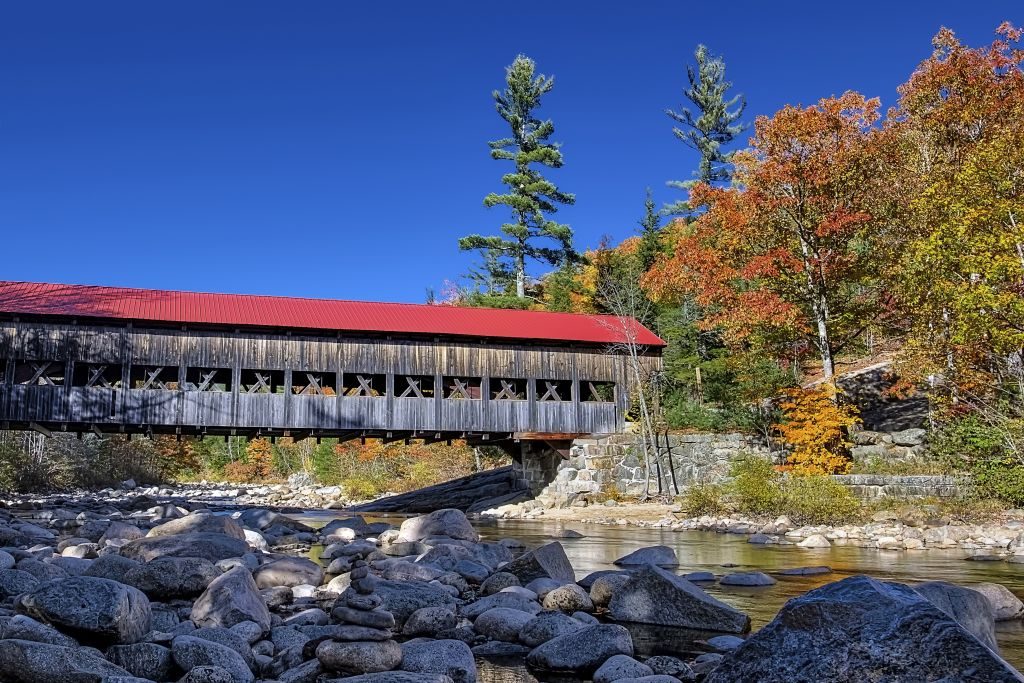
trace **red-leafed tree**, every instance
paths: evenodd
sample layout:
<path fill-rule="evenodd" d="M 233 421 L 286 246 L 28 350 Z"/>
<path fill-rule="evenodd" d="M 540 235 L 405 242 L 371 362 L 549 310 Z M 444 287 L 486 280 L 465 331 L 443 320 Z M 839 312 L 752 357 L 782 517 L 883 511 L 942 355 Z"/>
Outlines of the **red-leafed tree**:
<path fill-rule="evenodd" d="M 791 357 L 806 339 L 817 349 L 826 379 L 835 372 L 834 356 L 840 349 L 858 338 L 873 318 L 878 296 L 870 266 L 870 246 L 874 222 L 868 209 L 872 188 L 873 148 L 879 101 L 850 92 L 805 108 L 787 106 L 772 117 L 759 117 L 749 151 L 735 155 L 737 186 L 723 189 L 700 185 L 693 187 L 690 204 L 705 209 L 694 223 L 683 228 L 672 256 L 660 260 L 642 280 L 646 290 L 659 301 L 691 294 L 706 311 L 703 325 L 720 329 L 729 342 L 772 348 L 779 357 Z"/>

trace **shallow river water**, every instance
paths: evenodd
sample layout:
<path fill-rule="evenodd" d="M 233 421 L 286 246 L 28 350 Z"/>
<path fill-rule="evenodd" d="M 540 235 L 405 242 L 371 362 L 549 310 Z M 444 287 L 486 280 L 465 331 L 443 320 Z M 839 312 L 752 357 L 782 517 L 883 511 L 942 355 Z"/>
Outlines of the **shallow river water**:
<path fill-rule="evenodd" d="M 806 577 L 779 577 L 777 585 L 761 588 L 742 588 L 702 584 L 709 593 L 750 615 L 754 632 L 771 620 L 786 601 L 815 587 L 850 575 L 866 574 L 876 578 L 909 583 L 938 580 L 965 585 L 981 582 L 1000 582 L 1019 596 L 1024 596 L 1024 564 L 965 561 L 966 552 L 957 550 L 885 551 L 837 545 L 827 549 L 804 549 L 794 546 L 767 546 L 748 544 L 746 536 L 703 532 L 678 532 L 650 529 L 539 521 L 503 520 L 477 526 L 483 539 L 516 538 L 532 548 L 550 541 L 563 529 L 573 529 L 586 535 L 580 539 L 559 539 L 579 578 L 599 569 L 616 569 L 612 561 L 641 547 L 664 544 L 675 549 L 680 561 L 679 573 L 710 571 L 720 576 L 728 572 L 753 569 L 768 572 L 803 566 L 826 565 L 834 569 L 832 574 Z M 647 654 L 702 650 L 692 644 L 694 632 L 673 633 L 663 627 L 632 629 L 638 653 Z M 997 634 L 1003 658 L 1024 671 L 1024 626 L 1019 622 L 997 623 Z M 508 683 L 536 680 L 518 662 L 480 662 L 482 683 Z M 304 521 L 315 523 L 343 515 L 317 511 L 303 516 Z M 400 516 L 366 516 L 368 520 L 401 523 Z"/>

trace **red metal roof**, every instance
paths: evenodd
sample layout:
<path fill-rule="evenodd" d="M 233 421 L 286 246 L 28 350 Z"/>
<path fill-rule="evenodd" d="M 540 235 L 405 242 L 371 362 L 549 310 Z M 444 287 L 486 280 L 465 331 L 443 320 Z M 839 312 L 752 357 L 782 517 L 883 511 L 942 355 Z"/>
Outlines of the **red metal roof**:
<path fill-rule="evenodd" d="M 291 329 L 448 336 L 603 344 L 620 343 L 635 335 L 636 344 L 662 348 L 666 343 L 634 319 L 621 319 L 614 316 L 392 303 L 381 303 L 252 295 L 221 294 L 93 286 L 0 281 L 0 313 L 204 325 L 249 326 Z"/>

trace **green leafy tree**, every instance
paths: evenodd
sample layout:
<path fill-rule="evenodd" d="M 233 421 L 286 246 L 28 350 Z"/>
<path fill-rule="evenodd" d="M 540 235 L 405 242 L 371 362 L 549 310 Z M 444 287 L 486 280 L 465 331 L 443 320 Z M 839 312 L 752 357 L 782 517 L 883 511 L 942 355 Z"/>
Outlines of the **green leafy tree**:
<path fill-rule="evenodd" d="M 643 270 L 647 271 L 653 266 L 660 252 L 661 230 L 661 213 L 657 210 L 651 189 L 647 188 L 644 206 L 645 210 L 643 218 L 638 221 L 640 228 L 640 241 L 638 247 L 638 256 Z"/>
<path fill-rule="evenodd" d="M 514 273 L 517 298 L 526 297 L 527 262 L 533 260 L 560 267 L 579 258 L 573 247 L 573 234 L 570 227 L 550 219 L 560 205 L 574 204 L 574 195 L 563 192 L 553 183 L 542 176 L 538 167 L 558 168 L 563 165 L 563 157 L 558 144 L 549 141 L 555 129 L 552 121 L 539 119 L 536 114 L 543 96 L 551 91 L 554 85 L 554 77 L 535 75 L 536 65 L 532 59 L 520 54 L 506 70 L 506 90 L 493 92 L 497 112 L 509 125 L 512 135 L 489 143 L 492 159 L 514 162 L 515 170 L 504 175 L 501 181 L 509 188 L 505 194 L 491 193 L 484 198 L 484 205 L 489 208 L 500 205 L 508 207 L 512 213 L 512 221 L 501 225 L 501 235 L 486 236 L 473 234 L 459 240 L 460 250 L 481 252 L 486 260 L 508 260 Z"/>
<path fill-rule="evenodd" d="M 695 52 L 696 66 L 688 65 L 687 74 L 689 85 L 682 93 L 694 108 L 684 107 L 678 112 L 667 109 L 666 114 L 679 125 L 673 128 L 674 135 L 685 144 L 700 153 L 700 162 L 692 180 L 684 181 L 669 181 L 668 186 L 687 190 L 698 181 L 706 184 L 727 183 L 731 180 L 731 154 L 722 148 L 732 142 L 747 126 L 740 121 L 747 104 L 742 95 L 727 96 L 733 84 L 725 79 L 725 65 L 722 59 L 711 54 L 704 45 L 698 45 Z M 691 210 L 687 202 L 679 201 L 666 207 L 665 212 L 669 214 L 688 214 Z"/>

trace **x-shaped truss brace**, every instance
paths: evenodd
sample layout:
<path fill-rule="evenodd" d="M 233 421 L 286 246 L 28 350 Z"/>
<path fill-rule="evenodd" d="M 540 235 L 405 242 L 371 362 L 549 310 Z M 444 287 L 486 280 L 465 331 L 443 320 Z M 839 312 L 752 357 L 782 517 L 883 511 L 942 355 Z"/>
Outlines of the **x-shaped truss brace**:
<path fill-rule="evenodd" d="M 196 391 L 210 391 L 210 386 L 213 385 L 218 371 L 215 369 L 204 372 L 203 370 L 199 372 L 201 380 L 199 384 L 196 385 Z"/>
<path fill-rule="evenodd" d="M 423 379 L 418 379 L 414 377 L 406 376 L 405 379 L 407 384 L 406 388 L 398 398 L 402 398 L 409 397 L 411 393 L 418 398 L 424 398 L 424 396 L 421 385 Z"/>
<path fill-rule="evenodd" d="M 545 380 L 546 392 L 541 396 L 540 401 L 563 401 L 558 392 L 556 383 L 551 381 Z"/>
<path fill-rule="evenodd" d="M 109 365 L 98 365 L 88 368 L 88 375 L 85 387 L 99 387 L 111 389 L 115 388 L 115 383 L 120 381 L 112 382 L 106 378 L 105 374 Z"/>
<path fill-rule="evenodd" d="M 294 393 L 301 395 L 324 395 L 321 377 L 313 373 L 304 373 L 307 379 L 307 384 Z"/>
<path fill-rule="evenodd" d="M 155 367 L 153 368 L 145 368 L 144 370 L 146 377 L 141 389 L 149 389 L 154 388 L 168 390 L 167 383 L 159 379 L 159 376 L 166 367 Z"/>
<path fill-rule="evenodd" d="M 371 385 L 372 377 L 356 374 L 355 376 L 359 386 L 349 395 L 358 396 L 373 397 L 375 393 Z"/>
<path fill-rule="evenodd" d="M 499 380 L 501 384 L 501 390 L 496 393 L 494 397 L 495 400 L 514 400 L 519 399 L 520 396 L 515 387 L 514 380 L 512 381 L 501 379 L 503 380 Z"/>
<path fill-rule="evenodd" d="M 48 374 L 49 369 L 54 364 L 51 362 L 43 362 L 41 363 L 29 363 L 33 369 L 33 375 L 26 384 L 30 385 L 34 385 L 57 386 Z"/>
<path fill-rule="evenodd" d="M 468 385 L 468 380 L 461 380 L 458 378 L 452 378 L 452 383 L 449 387 L 449 391 L 448 398 L 461 398 L 470 399 L 471 397 Z"/>
<path fill-rule="evenodd" d="M 267 393 L 271 393 L 270 377 L 269 373 L 265 375 L 254 371 L 253 374 L 255 381 L 249 385 L 245 392 L 248 394 Z"/>

